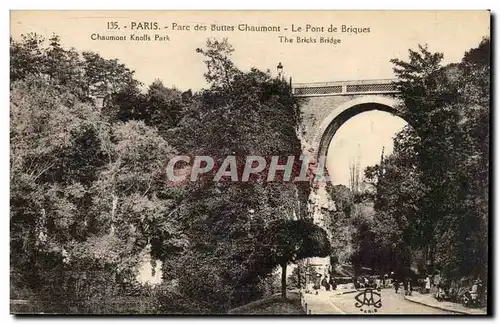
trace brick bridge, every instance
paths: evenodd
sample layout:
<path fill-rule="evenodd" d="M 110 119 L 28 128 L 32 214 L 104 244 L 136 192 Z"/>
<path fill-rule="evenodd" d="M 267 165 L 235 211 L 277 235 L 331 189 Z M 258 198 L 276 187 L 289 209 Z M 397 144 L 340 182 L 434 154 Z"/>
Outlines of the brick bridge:
<path fill-rule="evenodd" d="M 396 92 L 392 83 L 395 79 L 375 79 L 371 80 L 342 81 L 315 83 L 297 83 L 292 86 L 294 95 L 299 98 L 300 106 L 303 114 L 302 131 L 302 142 L 306 152 L 319 156 L 326 155 L 329 143 L 340 126 L 350 118 L 360 113 L 372 110 L 379 110 L 388 112 L 398 115 L 397 107 L 399 102 L 393 96 Z"/>
<path fill-rule="evenodd" d="M 311 155 L 317 157 L 326 156 L 330 142 L 337 131 L 347 120 L 361 113 L 373 110 L 385 111 L 399 116 L 398 101 L 393 95 L 397 92 L 393 84 L 394 79 L 373 79 L 371 80 L 362 80 L 327 82 L 305 83 L 297 83 L 292 85 L 294 96 L 299 98 L 299 103 L 303 119 L 300 132 L 304 154 Z M 309 208 L 316 224 L 325 227 L 324 209 L 331 210 L 335 208 L 334 204 L 325 197 L 324 185 L 319 184 L 314 189 L 311 195 Z M 318 267 L 317 272 L 328 276 L 327 271 L 330 265 L 329 258 L 313 258 L 308 260 L 309 263 Z"/>

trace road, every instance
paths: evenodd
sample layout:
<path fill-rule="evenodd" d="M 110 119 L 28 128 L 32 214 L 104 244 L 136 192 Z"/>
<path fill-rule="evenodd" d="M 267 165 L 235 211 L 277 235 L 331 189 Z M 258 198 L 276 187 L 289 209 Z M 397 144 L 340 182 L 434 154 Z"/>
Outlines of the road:
<path fill-rule="evenodd" d="M 391 289 L 385 289 L 380 292 L 382 305 L 379 309 L 372 306 L 363 306 L 359 308 L 355 306 L 356 302 L 355 296 L 359 293 L 353 293 L 338 295 L 326 294 L 328 293 L 322 290 L 322 296 L 314 296 L 313 298 L 323 302 L 321 307 L 317 309 L 317 312 L 312 312 L 319 314 L 343 314 L 370 315 L 375 315 L 380 314 L 384 315 L 393 314 L 421 314 L 444 315 L 455 314 L 453 313 L 422 305 L 406 300 L 402 294 L 397 294 Z M 378 297 L 374 296 L 374 300 L 376 303 Z M 363 299 L 361 295 L 361 300 Z"/>

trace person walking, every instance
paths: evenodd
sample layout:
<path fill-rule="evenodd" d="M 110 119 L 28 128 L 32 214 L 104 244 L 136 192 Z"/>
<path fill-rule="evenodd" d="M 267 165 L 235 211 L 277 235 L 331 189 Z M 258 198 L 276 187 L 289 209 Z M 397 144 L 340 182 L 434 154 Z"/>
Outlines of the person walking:
<path fill-rule="evenodd" d="M 353 283 L 354 289 L 356 289 L 356 290 L 360 288 L 359 285 L 357 278 L 353 277 L 351 278 L 353 279 L 351 279 Z"/>
<path fill-rule="evenodd" d="M 330 286 L 331 284 L 331 289 L 334 290 L 336 290 L 337 286 L 335 281 L 333 277 L 331 275 L 329 282 Z"/>
<path fill-rule="evenodd" d="M 317 274 L 314 285 L 313 286 L 314 291 L 315 289 L 316 295 L 318 295 L 318 291 L 321 287 L 320 284 L 322 275 L 321 274 Z"/>
<path fill-rule="evenodd" d="M 324 286 L 326 291 L 329 291 L 330 289 L 330 284 L 328 282 L 328 276 L 326 276 L 322 279 L 321 284 L 323 286 Z"/>
<path fill-rule="evenodd" d="M 430 277 L 428 275 L 427 278 L 425 280 L 425 292 L 426 294 L 430 293 L 431 283 Z"/>
<path fill-rule="evenodd" d="M 410 296 L 412 295 L 412 284 L 411 279 L 409 276 L 406 280 L 405 295 Z"/>

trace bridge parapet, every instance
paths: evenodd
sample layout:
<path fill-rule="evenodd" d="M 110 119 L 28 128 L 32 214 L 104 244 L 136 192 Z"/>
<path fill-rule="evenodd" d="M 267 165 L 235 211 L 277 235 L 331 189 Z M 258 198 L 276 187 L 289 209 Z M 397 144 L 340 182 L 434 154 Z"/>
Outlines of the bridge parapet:
<path fill-rule="evenodd" d="M 332 82 L 297 83 L 292 85 L 294 95 L 301 97 L 324 96 L 360 95 L 361 94 L 383 94 L 398 93 L 393 83 L 396 79 L 370 79 L 368 80 L 336 81 Z"/>

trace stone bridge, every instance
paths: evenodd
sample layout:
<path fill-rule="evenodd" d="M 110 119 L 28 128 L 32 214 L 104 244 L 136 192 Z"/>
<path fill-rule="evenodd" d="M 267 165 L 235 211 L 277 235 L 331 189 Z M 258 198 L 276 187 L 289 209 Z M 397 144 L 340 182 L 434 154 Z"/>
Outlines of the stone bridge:
<path fill-rule="evenodd" d="M 384 111 L 396 115 L 400 115 L 398 99 L 394 96 L 397 92 L 393 83 L 396 79 L 373 79 L 369 80 L 359 80 L 328 82 L 304 83 L 297 83 L 292 85 L 293 95 L 299 99 L 300 108 L 302 112 L 301 139 L 304 154 L 312 155 L 316 158 L 326 157 L 329 145 L 337 130 L 349 119 L 361 113 L 374 110 Z M 325 210 L 331 210 L 335 208 L 332 202 L 327 199 L 323 184 L 318 184 L 311 195 L 309 209 L 316 224 L 325 228 Z M 310 264 L 317 266 L 317 272 L 328 276 L 329 258 L 313 258 L 306 261 Z"/>
<path fill-rule="evenodd" d="M 374 79 L 370 80 L 363 80 L 309 83 L 297 83 L 292 85 L 294 95 L 299 98 L 300 105 L 303 116 L 302 129 L 302 141 L 304 150 L 311 154 L 318 156 L 326 155 L 328 146 L 336 131 L 350 118 L 360 113 L 372 110 L 379 110 L 388 112 L 398 115 L 398 101 L 393 95 L 397 92 L 393 84 L 394 79 Z"/>

